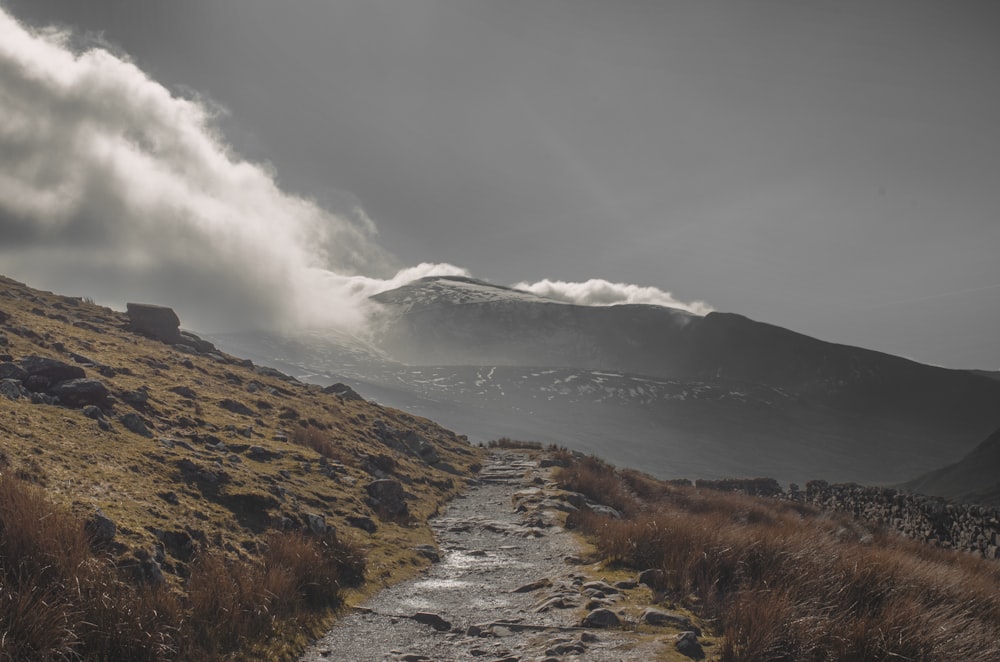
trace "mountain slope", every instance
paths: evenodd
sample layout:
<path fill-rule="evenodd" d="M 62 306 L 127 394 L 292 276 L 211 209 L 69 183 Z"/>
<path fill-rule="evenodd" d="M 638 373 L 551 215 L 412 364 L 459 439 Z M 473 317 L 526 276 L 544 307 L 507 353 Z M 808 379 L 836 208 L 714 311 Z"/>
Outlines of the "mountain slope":
<path fill-rule="evenodd" d="M 832 481 L 899 482 L 957 459 L 1000 423 L 1000 383 L 969 372 L 946 370 L 867 350 L 830 343 L 730 313 L 714 313 L 701 317 L 675 309 L 644 305 L 598 307 L 571 305 L 465 278 L 433 276 L 372 297 L 382 305 L 382 318 L 373 343 L 379 351 L 359 352 L 320 332 L 284 340 L 247 334 L 217 338 L 221 344 L 319 383 L 347 381 L 371 398 L 420 413 L 481 441 L 503 435 L 561 444 L 666 477 L 710 477 L 767 475 L 796 482 L 820 477 Z"/>
<path fill-rule="evenodd" d="M 906 489 L 919 493 L 967 502 L 1000 505 L 1000 429 L 998 429 L 958 462 L 930 472 L 904 484 Z"/>

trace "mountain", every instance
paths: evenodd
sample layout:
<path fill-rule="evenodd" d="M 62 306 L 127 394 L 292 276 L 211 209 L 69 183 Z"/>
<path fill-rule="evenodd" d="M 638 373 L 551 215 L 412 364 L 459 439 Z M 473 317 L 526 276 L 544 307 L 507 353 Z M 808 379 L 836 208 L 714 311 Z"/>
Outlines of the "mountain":
<path fill-rule="evenodd" d="M 711 313 L 703 317 L 675 309 L 650 305 L 584 306 L 557 301 L 463 277 L 429 277 L 372 297 L 382 308 L 374 336 L 364 343 L 317 332 L 284 339 L 254 333 L 215 337 L 219 344 L 317 383 L 348 381 L 368 397 L 430 417 L 479 441 L 500 436 L 535 439 L 601 455 L 618 464 L 641 468 L 662 477 L 770 476 L 797 481 L 818 478 L 837 481 L 898 482 L 958 459 L 1000 423 L 1000 382 L 970 372 L 933 367 L 878 352 L 823 341 L 731 313 Z"/>
<path fill-rule="evenodd" d="M 963 458 L 957 462 L 925 474 L 904 484 L 905 489 L 932 496 L 938 496 L 953 500 L 972 503 L 979 503 L 1000 506 L 1000 429 L 997 429 Z"/>

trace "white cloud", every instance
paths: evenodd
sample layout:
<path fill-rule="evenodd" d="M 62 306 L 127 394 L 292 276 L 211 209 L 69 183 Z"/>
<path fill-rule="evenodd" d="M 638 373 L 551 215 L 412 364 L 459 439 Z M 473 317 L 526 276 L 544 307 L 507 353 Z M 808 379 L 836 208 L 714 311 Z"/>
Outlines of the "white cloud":
<path fill-rule="evenodd" d="M 393 275 L 393 258 L 377 244 L 375 225 L 360 206 L 352 205 L 337 215 L 310 200 L 282 191 L 270 166 L 242 160 L 221 138 L 214 125 L 217 111 L 203 101 L 176 96 L 126 59 L 98 45 L 79 53 L 71 49 L 68 33 L 25 28 L 0 7 L 0 271 L 38 285 L 88 295 L 116 306 L 135 299 L 175 306 L 187 326 L 215 331 L 222 326 L 352 326 L 363 322 L 365 296 L 417 276 L 465 272 L 449 265 L 420 265 Z"/>
<path fill-rule="evenodd" d="M 620 304 L 649 304 L 681 309 L 699 315 L 704 315 L 712 311 L 712 307 L 702 301 L 684 302 L 675 299 L 672 294 L 654 287 L 645 287 L 632 284 L 616 283 L 601 279 L 593 279 L 583 282 L 552 281 L 545 279 L 535 283 L 522 282 L 512 286 L 516 289 L 526 291 L 547 298 L 581 305 L 604 306 Z"/>

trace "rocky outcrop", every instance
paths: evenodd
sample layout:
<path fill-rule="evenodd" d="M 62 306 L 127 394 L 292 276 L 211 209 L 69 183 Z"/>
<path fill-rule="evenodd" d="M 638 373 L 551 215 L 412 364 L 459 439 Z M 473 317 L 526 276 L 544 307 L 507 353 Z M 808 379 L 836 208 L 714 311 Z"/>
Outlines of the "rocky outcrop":
<path fill-rule="evenodd" d="M 362 397 L 350 387 L 342 383 L 336 383 L 324 388 L 322 392 L 324 393 L 337 395 L 347 401 L 363 401 Z"/>
<path fill-rule="evenodd" d="M 174 344 L 182 342 L 179 317 L 171 308 L 167 307 L 149 304 L 127 303 L 127 312 L 129 319 L 128 329 L 169 344 Z"/>

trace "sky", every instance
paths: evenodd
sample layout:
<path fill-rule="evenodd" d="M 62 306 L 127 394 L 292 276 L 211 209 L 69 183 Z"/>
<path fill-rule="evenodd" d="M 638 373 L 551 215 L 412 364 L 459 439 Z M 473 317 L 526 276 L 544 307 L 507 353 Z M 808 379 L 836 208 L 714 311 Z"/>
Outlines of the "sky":
<path fill-rule="evenodd" d="M 0 0 L 0 272 L 38 285 L 119 305 L 140 298 L 176 306 L 187 326 L 206 329 L 212 316 L 234 326 L 265 318 L 310 325 L 358 322 L 363 296 L 420 275 L 456 272 L 583 302 L 646 301 L 739 313 L 821 338 L 956 368 L 1000 369 L 1000 44 L 997 2 L 901 0 L 452 1 L 202 0 Z"/>

